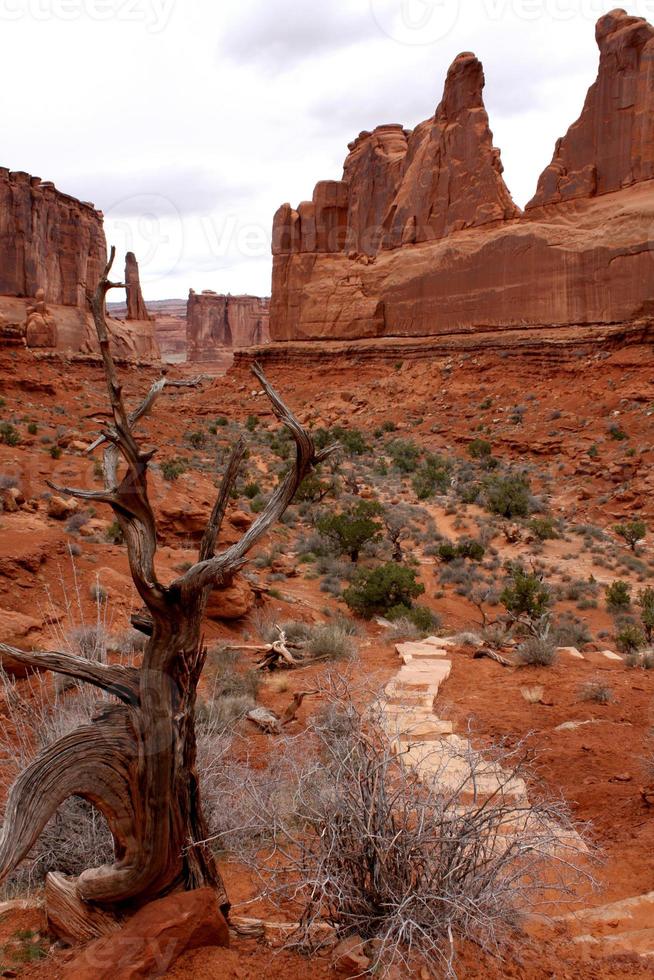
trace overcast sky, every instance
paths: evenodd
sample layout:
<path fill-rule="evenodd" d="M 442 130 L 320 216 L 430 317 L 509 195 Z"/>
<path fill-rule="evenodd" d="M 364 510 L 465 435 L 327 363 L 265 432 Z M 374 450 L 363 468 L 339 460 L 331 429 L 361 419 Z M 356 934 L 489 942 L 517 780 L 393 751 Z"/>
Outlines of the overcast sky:
<path fill-rule="evenodd" d="M 60 189 L 94 203 L 105 212 L 107 240 L 122 253 L 131 248 L 139 257 L 146 300 L 187 295 L 188 289 L 267 294 L 270 289 L 270 228 L 278 205 L 310 198 L 318 179 L 340 179 L 348 143 L 362 130 L 395 121 L 410 127 L 431 115 L 440 99 L 447 67 L 460 51 L 473 50 L 484 63 L 487 82 L 485 96 L 496 145 L 501 148 L 507 184 L 521 206 L 533 195 L 538 175 L 551 159 L 555 141 L 577 117 L 598 66 L 593 24 L 616 4 L 610 0 L 0 0 L 2 38 L 3 142 L 0 164 L 54 181 Z M 654 0 L 631 0 L 628 10 L 654 20 Z"/>

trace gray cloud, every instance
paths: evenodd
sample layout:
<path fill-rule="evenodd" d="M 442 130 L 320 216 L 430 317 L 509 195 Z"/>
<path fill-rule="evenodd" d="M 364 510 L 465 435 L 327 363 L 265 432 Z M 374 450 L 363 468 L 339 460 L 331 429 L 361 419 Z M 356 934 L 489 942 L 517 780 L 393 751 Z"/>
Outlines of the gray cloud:
<path fill-rule="evenodd" d="M 244 181 L 203 170 L 182 167 L 178 169 L 161 168 L 155 171 L 117 172 L 73 175 L 60 182 L 62 190 L 83 200 L 92 201 L 99 209 L 116 216 L 128 218 L 137 218 L 142 214 L 144 206 L 157 204 L 165 212 L 173 211 L 181 215 L 204 213 L 218 209 L 239 207 L 253 195 L 257 187 Z"/>
<path fill-rule="evenodd" d="M 363 40 L 378 37 L 379 31 L 365 4 L 357 9 L 345 5 L 337 6 L 329 0 L 276 0 L 269 3 L 252 2 L 232 17 L 223 32 L 219 44 L 220 55 L 240 63 L 253 64 L 269 70 L 282 71 L 294 67 L 310 58 L 355 45 Z"/>

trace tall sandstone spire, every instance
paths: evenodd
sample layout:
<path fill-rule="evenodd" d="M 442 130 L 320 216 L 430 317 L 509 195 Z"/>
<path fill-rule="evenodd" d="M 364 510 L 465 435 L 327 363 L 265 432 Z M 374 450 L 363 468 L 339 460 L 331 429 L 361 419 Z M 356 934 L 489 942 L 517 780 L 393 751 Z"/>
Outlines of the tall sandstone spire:
<path fill-rule="evenodd" d="M 540 176 L 537 193 L 526 208 L 531 209 L 539 206 L 614 192 L 631 185 L 654 177 L 654 28 L 644 19 L 628 15 L 623 9 L 615 9 L 597 22 L 596 37 L 600 51 L 599 77 L 589 90 L 581 116 L 557 143 L 552 162 Z"/>
<path fill-rule="evenodd" d="M 148 312 L 143 296 L 140 281 L 140 276 L 138 263 L 134 253 L 129 251 L 126 255 L 125 274 L 125 278 L 127 302 L 127 320 L 138 320 L 145 321 L 153 319 Z"/>
<path fill-rule="evenodd" d="M 410 137 L 403 176 L 395 199 L 385 220 L 386 232 L 383 246 L 390 248 L 442 238 L 455 231 L 519 216 L 520 212 L 513 202 L 502 176 L 503 171 L 499 150 L 495 148 L 483 99 L 485 81 L 482 63 L 471 53 L 462 53 L 455 60 L 448 72 L 443 98 L 433 118 L 419 125 Z"/>

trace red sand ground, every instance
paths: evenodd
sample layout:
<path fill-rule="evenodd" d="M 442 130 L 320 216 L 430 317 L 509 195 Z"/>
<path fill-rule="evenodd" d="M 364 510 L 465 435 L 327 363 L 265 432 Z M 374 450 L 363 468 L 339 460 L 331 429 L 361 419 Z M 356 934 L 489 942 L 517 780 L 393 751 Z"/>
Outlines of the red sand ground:
<path fill-rule="evenodd" d="M 527 359 L 483 355 L 390 365 L 356 364 L 303 373 L 275 367 L 270 377 L 301 417 L 319 424 L 349 424 L 370 431 L 389 418 L 398 424 L 401 432 L 432 449 L 462 454 L 480 423 L 489 428 L 495 454 L 505 460 L 531 462 L 552 478 L 552 510 L 570 522 L 591 522 L 605 528 L 637 512 L 650 522 L 654 514 L 652 487 L 654 387 L 650 349 L 634 349 L 547 365 Z M 628 670 L 599 659 L 593 664 L 565 660 L 552 668 L 516 670 L 460 651 L 455 654 L 452 675 L 440 694 L 441 713 L 464 728 L 470 718 L 479 739 L 529 736 L 536 751 L 535 772 L 549 790 L 564 795 L 577 819 L 592 822 L 591 835 L 604 853 L 600 893 L 587 902 L 600 904 L 654 890 L 654 815 L 640 796 L 653 719 L 654 673 Z M 93 487 L 92 464 L 82 455 L 67 451 L 54 461 L 40 438 L 74 426 L 86 442 L 98 431 L 93 419 L 106 409 L 101 374 L 94 367 L 34 361 L 29 354 L 0 352 L 0 393 L 6 404 L 0 414 L 38 423 L 38 435 L 28 436 L 21 421 L 22 444 L 16 447 L 0 446 L 0 474 L 18 475 L 27 495 L 39 497 L 50 477 L 74 486 L 81 479 Z M 46 621 L 51 600 L 62 614 L 74 589 L 73 569 L 65 548 L 70 540 L 62 524 L 47 519 L 42 508 L 37 514 L 0 514 L 0 609 L 30 614 L 42 624 L 25 638 L 30 646 L 55 641 L 56 629 Z M 517 940 L 502 963 L 482 955 L 474 946 L 461 948 L 460 977 L 574 980 L 652 975 L 651 964 L 628 958 L 592 962 L 563 939 Z M 164 458 L 179 452 L 181 434 L 221 415 L 244 421 L 249 414 L 270 415 L 265 401 L 254 395 L 256 383 L 241 370 L 198 389 L 176 391 L 163 397 L 153 418 L 142 425 L 145 442 L 161 445 Z M 332 977 L 330 960 L 312 960 L 238 940 L 231 950 L 204 951 L 184 956 L 169 975 L 177 978 Z M 162 565 L 171 576 L 175 565 L 190 557 L 189 540 L 210 508 L 211 479 L 194 475 L 171 487 L 155 479 L 155 502 L 166 511 Z M 127 566 L 123 548 L 82 540 L 83 551 L 76 561 L 83 615 L 94 614 L 87 586 L 99 568 L 126 576 Z M 281 589 L 302 601 L 298 605 L 271 598 L 267 609 L 278 617 L 320 619 L 320 609 L 335 602 L 317 590 L 317 582 L 290 578 Z M 397 667 L 397 657 L 379 627 L 371 626 L 361 652 L 360 667 L 385 681 Z M 457 630 L 474 621 L 473 608 L 450 592 L 445 599 L 428 601 L 443 617 L 445 626 Z M 116 577 L 111 592 L 115 631 L 125 628 L 135 603 L 129 580 Z M 580 700 L 580 685 L 601 675 L 614 690 L 615 702 L 605 706 Z M 64 952 L 20 970 L 24 977 L 67 977 Z M 263 686 L 262 702 L 282 709 L 309 678 L 289 675 L 287 692 Z M 27 912 L 0 921 L 0 946 L 20 929 L 41 927 Z M 235 905 L 250 892 L 247 882 L 232 865 L 224 870 Z M 228 625 L 207 624 L 207 639 L 240 635 L 251 624 L 238 622 Z M 125 377 L 128 397 L 143 395 L 152 380 L 142 375 Z M 542 683 L 545 704 L 527 704 L 520 688 Z M 269 737 L 255 734 L 249 747 L 263 758 L 272 746 Z M 544 557 L 554 563 L 560 560 L 560 542 L 547 543 Z M 618 442 L 606 434 L 611 424 L 619 424 L 630 439 Z M 587 613 L 595 629 L 606 627 L 606 615 L 600 610 Z M 570 721 L 594 721 L 571 731 L 555 732 L 557 725 Z M 513 408 L 526 407 L 522 426 L 509 421 Z M 295 724 L 297 732 L 313 706 L 305 701 Z M 193 494 L 194 513 L 182 515 L 187 494 Z M 579 575 L 587 575 L 586 554 L 578 560 Z M 597 442 L 600 454 L 593 460 L 586 451 Z M 478 407 L 489 397 L 493 403 L 489 410 Z M 648 540 L 643 552 L 653 554 Z"/>

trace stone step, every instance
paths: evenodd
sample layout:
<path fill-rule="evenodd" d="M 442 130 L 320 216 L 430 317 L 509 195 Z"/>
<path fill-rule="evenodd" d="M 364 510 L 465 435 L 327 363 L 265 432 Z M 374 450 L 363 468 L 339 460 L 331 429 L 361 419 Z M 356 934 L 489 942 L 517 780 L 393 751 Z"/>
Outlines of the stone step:
<path fill-rule="evenodd" d="M 583 655 L 577 648 L 571 647 L 561 647 L 556 650 L 557 655 L 562 656 L 568 656 L 574 659 L 578 659 L 583 660 L 585 659 Z"/>
<path fill-rule="evenodd" d="M 614 936 L 617 932 L 632 932 L 651 928 L 654 918 L 654 891 L 595 908 L 587 909 L 558 918 L 554 921 L 565 923 L 569 931 L 574 935 L 580 936 L 592 932 L 593 936 L 602 935 Z"/>
<path fill-rule="evenodd" d="M 644 928 L 644 929 L 622 932 L 612 935 L 595 936 L 590 934 L 576 937 L 573 941 L 577 944 L 592 948 L 595 956 L 600 950 L 608 956 L 614 956 L 618 954 L 630 954 L 645 958 L 654 957 L 654 928 Z"/>
<path fill-rule="evenodd" d="M 415 742 L 434 741 L 444 736 L 451 735 L 453 730 L 452 722 L 440 720 L 435 716 L 418 719 L 413 718 L 410 713 L 405 712 L 388 719 L 386 726 L 389 733 L 398 737 L 403 742 Z"/>
<path fill-rule="evenodd" d="M 449 653 L 444 647 L 440 647 L 426 642 L 408 642 L 395 645 L 396 652 L 406 663 L 410 662 L 414 659 L 423 657 L 432 658 L 446 657 Z"/>

